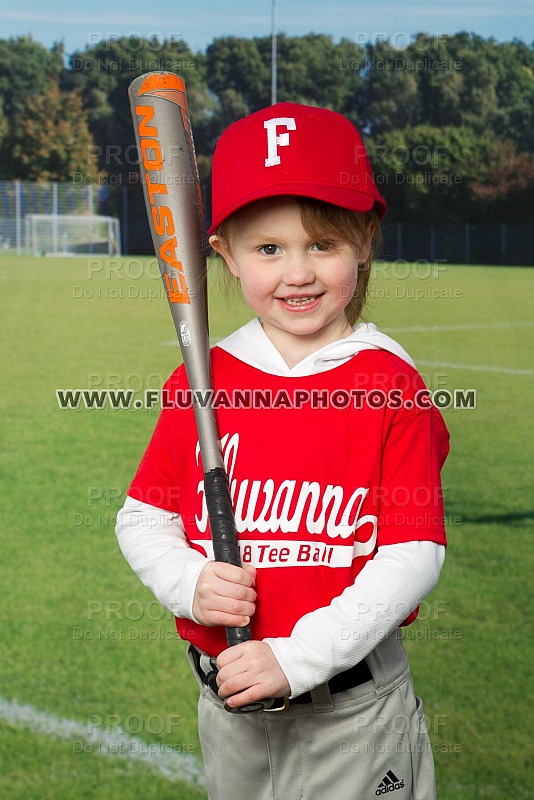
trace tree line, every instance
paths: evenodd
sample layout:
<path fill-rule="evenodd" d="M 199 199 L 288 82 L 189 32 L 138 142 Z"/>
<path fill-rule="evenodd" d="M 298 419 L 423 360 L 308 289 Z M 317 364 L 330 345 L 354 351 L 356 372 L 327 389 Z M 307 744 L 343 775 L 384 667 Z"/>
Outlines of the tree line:
<path fill-rule="evenodd" d="M 278 100 L 325 106 L 344 114 L 360 129 L 368 146 L 377 182 L 390 207 L 390 219 L 442 220 L 532 220 L 534 204 L 534 47 L 518 40 L 502 43 L 467 33 L 437 37 L 420 33 L 400 48 L 394 40 L 360 44 L 345 38 L 336 43 L 329 35 L 278 36 Z M 111 187 L 133 184 L 139 179 L 127 89 L 134 77 L 151 70 L 166 69 L 181 75 L 186 81 L 201 179 L 208 184 L 214 147 L 220 133 L 232 121 L 271 103 L 271 41 L 269 36 L 253 38 L 224 37 L 215 39 L 204 53 L 193 52 L 183 40 L 159 40 L 130 37 L 102 41 L 66 57 L 61 43 L 47 49 L 30 37 L 0 40 L 0 179 L 90 182 Z"/>

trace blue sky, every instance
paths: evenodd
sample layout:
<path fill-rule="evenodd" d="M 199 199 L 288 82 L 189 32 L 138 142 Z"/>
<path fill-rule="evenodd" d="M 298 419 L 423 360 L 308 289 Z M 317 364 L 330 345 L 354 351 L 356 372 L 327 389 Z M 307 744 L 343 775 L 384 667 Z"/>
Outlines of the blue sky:
<path fill-rule="evenodd" d="M 0 10 L 0 38 L 31 34 L 48 48 L 55 41 L 64 40 L 67 54 L 113 36 L 133 36 L 138 35 L 183 38 L 194 51 L 203 50 L 215 37 L 230 35 L 249 37 L 269 34 L 271 27 L 271 0 L 159 0 L 155 2 L 98 0 L 71 2 L 64 0 L 20 0 Z M 438 34 L 453 33 L 464 30 L 486 37 L 492 36 L 500 41 L 518 38 L 530 44 L 534 41 L 534 0 L 433 0 L 412 0 L 404 3 L 392 0 L 276 0 L 278 29 L 290 35 L 302 35 L 311 32 L 330 34 L 337 41 L 343 36 L 354 41 L 372 40 L 387 34 L 400 44 L 416 31 Z"/>

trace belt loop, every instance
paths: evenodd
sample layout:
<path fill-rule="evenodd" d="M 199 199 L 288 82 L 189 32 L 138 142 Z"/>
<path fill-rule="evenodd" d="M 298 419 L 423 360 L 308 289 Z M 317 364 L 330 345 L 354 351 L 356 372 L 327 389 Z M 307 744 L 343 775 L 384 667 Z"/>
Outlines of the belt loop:
<path fill-rule="evenodd" d="M 201 659 L 202 655 L 201 651 L 197 648 L 191 643 L 188 643 L 187 652 L 188 653 L 190 662 L 195 671 L 204 684 L 205 682 L 201 665 Z"/>
<path fill-rule="evenodd" d="M 388 692 L 390 685 L 403 674 L 408 667 L 408 658 L 404 648 L 400 629 L 395 629 L 389 636 L 384 639 L 367 655 L 366 660 L 372 675 L 378 698 Z"/>
<path fill-rule="evenodd" d="M 329 688 L 328 683 L 323 683 L 313 688 L 310 692 L 313 705 L 314 711 L 319 712 L 333 710 L 334 705 Z"/>
<path fill-rule="evenodd" d="M 217 677 L 218 671 L 215 658 L 209 658 L 211 670 L 205 675 L 207 684 L 210 688 L 214 694 L 218 696 L 218 692 Z"/>

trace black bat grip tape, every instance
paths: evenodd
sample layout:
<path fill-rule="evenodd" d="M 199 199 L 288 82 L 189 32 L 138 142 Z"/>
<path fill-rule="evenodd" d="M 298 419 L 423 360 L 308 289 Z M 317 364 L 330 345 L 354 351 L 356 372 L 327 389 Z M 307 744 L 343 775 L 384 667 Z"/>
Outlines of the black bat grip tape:
<path fill-rule="evenodd" d="M 242 566 L 237 541 L 237 535 L 228 479 L 225 471 L 221 468 L 215 468 L 205 474 L 205 493 L 212 538 L 215 560 L 238 566 Z M 233 646 L 252 639 L 251 627 L 247 625 L 242 627 L 226 627 L 226 635 L 228 646 Z"/>
<path fill-rule="evenodd" d="M 214 554 L 215 560 L 242 567 L 237 540 L 237 535 L 229 485 L 227 474 L 223 468 L 215 468 L 204 474 L 206 501 L 211 530 Z M 251 640 L 252 636 L 250 625 L 239 627 L 226 627 L 226 638 L 229 647 Z M 226 710 L 232 713 L 245 713 L 262 710 L 269 707 L 273 702 L 270 698 L 238 708 L 232 708 L 225 705 Z"/>

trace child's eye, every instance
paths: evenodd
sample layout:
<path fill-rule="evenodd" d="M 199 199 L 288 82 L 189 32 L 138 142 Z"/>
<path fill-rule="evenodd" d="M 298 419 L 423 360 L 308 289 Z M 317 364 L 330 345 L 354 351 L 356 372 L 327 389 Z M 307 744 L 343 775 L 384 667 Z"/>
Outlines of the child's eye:
<path fill-rule="evenodd" d="M 328 250 L 332 247 L 332 243 L 328 241 L 324 241 L 320 242 L 314 242 L 311 249 L 323 252 Z"/>
<path fill-rule="evenodd" d="M 282 251 L 280 249 L 277 245 L 271 244 L 267 244 L 259 248 L 259 252 L 269 256 L 277 254 Z"/>

